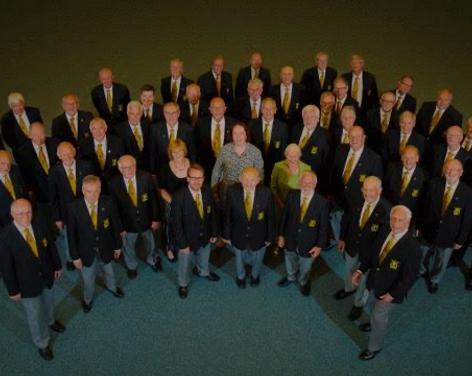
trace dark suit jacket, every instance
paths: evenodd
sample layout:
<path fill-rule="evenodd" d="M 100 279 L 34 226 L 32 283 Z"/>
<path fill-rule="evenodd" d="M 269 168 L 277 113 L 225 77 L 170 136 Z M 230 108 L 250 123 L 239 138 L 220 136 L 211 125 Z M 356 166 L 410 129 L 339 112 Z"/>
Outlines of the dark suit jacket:
<path fill-rule="evenodd" d="M 56 164 L 50 171 L 49 178 L 49 189 L 51 200 L 50 200 L 52 208 L 52 216 L 54 221 L 66 221 L 67 217 L 67 205 L 78 197 L 82 197 L 82 182 L 84 177 L 88 175 L 94 174 L 94 169 L 92 164 L 88 161 L 76 160 L 75 174 L 76 180 L 76 192 L 75 196 L 69 183 L 67 175 L 68 171 L 64 170 L 64 165 L 61 163 Z"/>
<path fill-rule="evenodd" d="M 180 120 L 189 124 L 193 127 L 195 127 L 198 121 L 199 120 L 204 117 L 210 115 L 208 108 L 208 103 L 200 98 L 199 103 L 198 110 L 197 119 L 195 124 L 192 124 L 192 120 L 190 106 L 188 100 L 184 100 L 181 105 L 180 108 L 181 113 L 179 118 Z"/>
<path fill-rule="evenodd" d="M 400 129 L 389 129 L 385 135 L 385 140 L 382 155 L 385 163 L 395 162 L 400 160 L 401 158 L 399 150 L 400 147 L 401 133 Z M 411 145 L 416 147 L 419 151 L 420 161 L 423 162 L 424 153 L 425 149 L 425 138 L 420 134 L 414 131 L 413 130 L 407 142 L 407 145 Z"/>
<path fill-rule="evenodd" d="M 23 298 L 31 298 L 39 296 L 43 290 L 44 284 L 49 288 L 53 287 L 54 279 L 54 272 L 61 270 L 61 262 L 55 244 L 53 237 L 48 233 L 46 224 L 36 221 L 32 224 L 35 241 L 38 251 L 38 258 L 35 257 L 30 247 L 16 227 L 13 223 L 8 224 L 1 233 L 0 238 L 0 264 L 5 285 L 10 296 L 20 293 Z"/>
<path fill-rule="evenodd" d="M 169 77 L 162 78 L 160 88 L 161 95 L 163 99 L 163 103 L 172 102 L 171 88 L 171 84 L 172 80 L 170 75 Z M 193 81 L 183 76 L 181 76 L 180 84 L 178 94 L 177 101 L 176 101 L 179 105 L 183 102 L 186 92 L 186 88 L 189 84 L 193 83 Z"/>
<path fill-rule="evenodd" d="M 83 111 L 79 110 L 76 116 L 75 120 L 78 131 L 78 139 L 75 138 L 70 127 L 69 122 L 65 113 L 63 113 L 54 118 L 52 122 L 51 131 L 52 137 L 53 137 L 61 141 L 67 141 L 73 144 L 76 148 L 84 138 L 91 137 L 89 126 L 91 119 L 92 121 L 93 115 L 91 112 Z"/>
<path fill-rule="evenodd" d="M 112 112 L 109 111 L 103 85 L 96 86 L 91 92 L 91 99 L 100 117 L 105 120 L 109 127 L 108 132 L 114 133 L 114 125 L 127 119 L 127 105 L 130 101 L 130 94 L 128 88 L 122 84 L 114 82 L 112 88 Z"/>
<path fill-rule="evenodd" d="M 234 107 L 233 113 L 236 118 L 246 124 L 253 120 L 251 116 L 252 115 L 250 97 L 248 95 L 240 97 L 236 101 Z M 258 118 L 262 117 L 261 116 L 260 110 Z"/>
<path fill-rule="evenodd" d="M 416 114 L 416 110 L 417 102 L 416 98 L 409 94 L 406 94 L 399 109 L 397 109 L 398 113 L 400 114 L 405 111 L 409 111 Z M 396 94 L 396 89 L 393 89 L 389 91 L 393 92 L 392 93 Z"/>
<path fill-rule="evenodd" d="M 425 166 L 429 171 L 429 172 L 432 177 L 441 177 L 445 158 L 447 153 L 447 145 L 434 145 L 432 148 L 432 152 L 429 157 Z M 472 163 L 472 158 L 471 154 L 461 147 L 454 158 L 462 162 L 464 172 L 461 178 L 462 182 L 463 181 L 469 184 L 471 175 Z"/>
<path fill-rule="evenodd" d="M 312 198 L 302 222 L 300 223 L 301 190 L 293 190 L 288 193 L 285 201 L 285 205 L 279 227 L 279 235 L 285 237 L 285 246 L 288 251 L 296 252 L 303 257 L 311 257 L 309 252 L 314 246 L 322 248 L 326 246 L 328 234 L 329 220 L 329 205 L 327 200 L 321 196 L 315 193 Z"/>
<path fill-rule="evenodd" d="M 444 135 L 446 131 L 450 126 L 455 125 L 462 126 L 462 122 L 463 118 L 462 114 L 451 105 L 445 110 L 433 132 L 429 134 L 430 127 L 433 116 L 436 109 L 436 102 L 430 101 L 432 102 L 424 102 L 421 107 L 417 115 L 416 122 L 416 128 L 418 132 L 424 136 L 430 145 L 445 143 L 445 139 Z"/>
<path fill-rule="evenodd" d="M 418 222 L 421 233 L 427 243 L 443 248 L 447 248 L 452 247 L 454 243 L 464 245 L 472 226 L 472 189 L 462 182 L 459 182 L 452 199 L 443 216 L 441 212 L 446 180 L 438 177 L 431 180 L 426 190 L 424 200 L 421 206 L 421 215 Z"/>
<path fill-rule="evenodd" d="M 161 104 L 157 103 L 153 103 L 152 108 L 152 116 L 150 120 L 149 119 L 145 117 L 144 108 L 143 111 L 142 122 L 149 126 L 158 122 L 164 120 L 163 113 L 163 107 Z"/>
<path fill-rule="evenodd" d="M 202 99 L 209 103 L 210 103 L 211 99 L 218 96 L 216 81 L 211 70 L 199 76 L 197 83 L 201 87 Z M 229 72 L 223 71 L 221 75 L 221 85 L 220 96 L 225 102 L 226 106 L 230 109 L 232 108 L 234 100 L 233 93 L 232 76 Z"/>
<path fill-rule="evenodd" d="M 149 229 L 153 221 L 160 221 L 158 198 L 154 184 L 151 176 L 148 172 L 137 170 L 136 175 L 137 207 L 134 206 L 128 193 L 123 177 L 120 175 L 115 176 L 110 182 L 109 187 L 110 194 L 115 202 L 124 230 L 131 233 L 140 233 Z"/>
<path fill-rule="evenodd" d="M 330 182 L 330 191 L 333 195 L 336 202 L 342 209 L 347 210 L 350 206 L 363 200 L 361 189 L 362 185 L 365 178 L 372 175 L 382 179 L 383 175 L 383 170 L 381 160 L 379 156 L 369 148 L 365 146 L 361 155 L 356 165 L 352 171 L 346 186 L 343 182 L 342 177 L 344 168 L 349 154 L 350 145 L 339 145 L 336 151 Z"/>
<path fill-rule="evenodd" d="M 293 83 L 292 86 L 291 100 L 290 101 L 289 110 L 287 114 L 284 113 L 283 108 L 283 98 L 281 98 L 280 88 L 280 84 L 275 85 L 271 87 L 269 91 L 268 96 L 272 98 L 276 101 L 277 107 L 277 112 L 275 116 L 279 119 L 287 123 L 290 131 L 291 126 L 301 121 L 301 111 L 304 105 L 304 88 L 301 84 Z"/>
<path fill-rule="evenodd" d="M 187 247 L 193 252 L 207 245 L 212 237 L 218 237 L 218 228 L 216 208 L 212 195 L 211 190 L 206 184 L 201 188 L 201 196 L 203 207 L 203 220 L 200 216 L 196 204 L 188 187 L 184 187 L 177 191 L 172 198 L 171 211 L 171 227 L 175 244 L 178 249 L 183 249 Z"/>
<path fill-rule="evenodd" d="M 359 269 L 364 273 L 370 270 L 367 280 L 367 289 L 372 291 L 377 298 L 388 293 L 394 298 L 393 303 L 398 304 L 402 303 L 406 297 L 409 290 L 413 285 L 419 272 L 419 267 L 421 262 L 422 254 L 419 242 L 408 232 L 401 238 L 397 242 L 386 257 L 381 265 L 379 265 L 379 256 L 383 245 L 390 231 L 390 228 L 385 228 L 379 236 L 372 248 L 372 252 L 368 261 L 362 261 Z"/>
<path fill-rule="evenodd" d="M 364 122 L 364 127 L 367 137 L 367 143 L 369 147 L 379 154 L 381 154 L 385 144 L 386 138 L 386 134 L 390 130 L 394 129 L 398 129 L 398 115 L 397 111 L 393 109 L 391 113 L 386 133 L 384 134 L 382 131 L 381 121 L 382 122 L 381 116 L 379 108 L 372 108 L 367 111 Z"/>
<path fill-rule="evenodd" d="M 117 134 L 121 139 L 124 148 L 123 153 L 131 155 L 137 160 L 138 167 L 143 169 L 148 170 L 149 166 L 150 140 L 150 128 L 155 125 L 149 125 L 145 120 L 141 120 L 140 126 L 143 139 L 143 149 L 141 150 L 139 149 L 138 144 L 135 138 L 130 125 L 128 121 L 120 123 L 116 126 Z"/>
<path fill-rule="evenodd" d="M 199 119 L 195 128 L 195 139 L 199 149 L 198 158 L 199 163 L 204 167 L 206 176 L 210 178 L 216 159 L 212 148 L 211 127 L 212 116 L 210 116 Z M 235 119 L 225 116 L 225 121 L 224 144 L 226 144 L 232 141 L 232 128 L 236 121 Z"/>
<path fill-rule="evenodd" d="M 37 201 L 43 203 L 50 201 L 50 196 L 48 182 L 48 174 L 43 169 L 40 163 L 33 145 L 31 141 L 23 144 L 18 150 L 19 155 L 18 162 L 22 175 L 24 178 L 28 190 L 33 192 Z M 49 170 L 55 166 L 58 161 L 57 152 L 58 140 L 47 137 L 45 142 L 46 150 L 49 160 Z"/>
<path fill-rule="evenodd" d="M 108 263 L 113 260 L 114 256 L 113 251 L 122 248 L 122 240 L 120 234 L 122 230 L 122 225 L 114 203 L 111 197 L 105 195 L 101 195 L 97 204 L 98 227 L 95 231 L 88 210 L 87 205 L 84 198 L 79 198 L 68 204 L 67 211 L 67 231 L 70 255 L 73 260 L 81 259 L 84 266 L 91 266 L 96 256 L 100 256 L 104 263 Z"/>
<path fill-rule="evenodd" d="M 287 125 L 283 122 L 277 119 L 273 120 L 270 144 L 266 153 L 263 139 L 264 123 L 263 119 L 255 119 L 250 122 L 249 125 L 251 132 L 251 141 L 261 152 L 264 162 L 264 170 L 265 184 L 270 186 L 270 179 L 274 164 L 284 158 L 284 152 L 288 142 L 288 138 L 289 138 Z"/>
<path fill-rule="evenodd" d="M 161 166 L 169 161 L 167 150 L 169 142 L 169 136 L 167 130 L 167 126 L 165 120 L 152 126 L 150 134 L 151 134 L 150 147 L 150 171 L 154 174 L 158 172 Z M 176 138 L 180 139 L 185 142 L 188 150 L 188 158 L 192 161 L 196 161 L 196 149 L 193 129 L 189 124 L 179 121 L 178 124 L 178 128 Z"/>
<path fill-rule="evenodd" d="M 349 106 L 353 107 L 356 113 L 356 124 L 360 124 L 362 120 L 362 118 L 360 108 L 357 101 L 348 95 L 345 100 L 342 106 L 342 108 Z M 336 114 L 337 119 L 337 124 L 339 128 L 342 128 L 342 125 L 340 117 L 340 112 L 336 113 L 336 102 L 335 104 L 335 108 L 334 110 Z"/>
<path fill-rule="evenodd" d="M 1 126 L 1 131 L 6 144 L 11 148 L 14 155 L 15 159 L 17 158 L 17 149 L 24 143 L 30 139 L 26 136 L 25 136 L 18 123 L 16 119 L 12 110 L 10 110 L 4 114 L 0 120 Z M 31 107 L 25 106 L 25 112 L 30 124 L 36 122 L 43 122 L 39 109 Z"/>
<path fill-rule="evenodd" d="M 333 89 L 334 80 L 337 76 L 337 70 L 331 67 L 327 67 L 325 73 L 325 77 L 323 87 L 321 85 L 318 73 L 317 67 L 316 66 L 305 70 L 302 77 L 301 82 L 305 89 L 305 95 L 306 103 L 310 104 L 314 104 L 319 106 L 321 94 L 325 91 L 332 91 Z"/>
<path fill-rule="evenodd" d="M 10 208 L 13 198 L 0 180 L 0 229 L 10 223 L 12 219 L 10 215 Z M 17 166 L 16 165 L 12 165 L 10 170 L 9 177 L 11 181 L 16 195 L 16 199 L 21 198 L 27 198 L 27 190 L 22 176 Z"/>
<path fill-rule="evenodd" d="M 255 190 L 252 214 L 250 221 L 247 217 L 244 204 L 244 191 L 241 183 L 236 183 L 228 188 L 226 200 L 226 206 L 224 224 L 223 238 L 230 240 L 233 246 L 241 250 L 251 250 L 255 251 L 265 247 L 266 243 L 272 243 L 275 239 L 275 210 L 273 197 L 270 189 L 262 185 L 258 185 Z"/>
<path fill-rule="evenodd" d="M 346 212 L 344 212 L 341 222 L 341 228 L 340 239 L 345 241 L 346 245 L 345 251 L 352 257 L 359 256 L 359 260 L 368 260 L 371 252 L 372 244 L 382 229 L 389 226 L 389 220 L 391 205 L 385 198 L 381 197 L 378 202 L 366 223 L 362 229 L 359 228 L 359 222 L 362 212 L 364 201 L 356 203 Z"/>
<path fill-rule="evenodd" d="M 237 99 L 247 95 L 247 89 L 248 83 L 251 79 L 251 69 L 250 65 L 240 69 L 237 77 L 235 89 L 235 98 Z M 271 78 L 270 71 L 262 66 L 259 70 L 258 78 L 263 82 L 263 92 L 262 96 L 265 97 L 265 93 L 267 93 L 271 86 Z"/>
<path fill-rule="evenodd" d="M 375 75 L 366 71 L 362 71 L 362 89 L 363 87 L 362 96 L 362 104 L 360 105 L 361 113 L 366 113 L 369 109 L 373 108 L 378 107 L 379 103 L 379 97 L 377 84 Z M 349 87 L 349 96 L 352 96 L 352 84 L 353 72 L 343 73 L 342 77 L 347 81 Z"/>

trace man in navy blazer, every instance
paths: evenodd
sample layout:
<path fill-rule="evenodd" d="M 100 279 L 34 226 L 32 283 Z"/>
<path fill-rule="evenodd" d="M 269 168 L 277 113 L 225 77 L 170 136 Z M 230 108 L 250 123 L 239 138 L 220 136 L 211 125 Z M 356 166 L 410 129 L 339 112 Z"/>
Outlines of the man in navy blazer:
<path fill-rule="evenodd" d="M 270 72 L 267 68 L 263 67 L 263 60 L 262 56 L 260 52 L 253 52 L 250 57 L 249 65 L 241 69 L 238 74 L 236 82 L 235 91 L 235 99 L 237 100 L 242 97 L 246 95 L 248 84 L 250 80 L 257 78 L 263 82 L 263 88 L 265 89 L 265 93 L 261 93 L 264 98 L 267 92 L 271 86 L 271 79 Z"/>
<path fill-rule="evenodd" d="M 416 111 L 417 99 L 410 94 L 414 83 L 414 79 L 411 75 L 407 75 L 402 75 L 397 83 L 396 89 L 391 90 L 395 95 L 396 99 L 395 108 L 400 114 L 405 111 L 409 111 L 414 114 Z"/>
<path fill-rule="evenodd" d="M 162 105 L 155 101 L 155 89 L 153 85 L 148 84 L 144 84 L 140 90 L 140 95 L 139 100 L 142 105 L 143 115 L 142 120 L 149 126 L 163 120 L 163 110 Z"/>
<path fill-rule="evenodd" d="M 261 109 L 263 86 L 263 82 L 258 78 L 249 80 L 247 87 L 247 94 L 237 99 L 234 108 L 234 115 L 238 120 L 242 121 L 247 124 L 249 121 L 257 119 L 260 117 Z"/>
<path fill-rule="evenodd" d="M 332 91 L 335 78 L 337 77 L 337 71 L 328 65 L 329 55 L 326 53 L 321 51 L 316 53 L 314 66 L 305 70 L 302 76 L 301 83 L 305 89 L 305 97 L 308 104 L 314 104 L 318 106 L 320 105 L 320 98 L 322 93 L 326 91 Z"/>
<path fill-rule="evenodd" d="M 203 74 L 199 77 L 197 83 L 201 89 L 202 95 L 202 99 L 208 103 L 215 97 L 220 97 L 224 100 L 227 107 L 232 109 L 234 100 L 233 95 L 232 75 L 228 72 L 224 70 L 225 62 L 223 56 L 219 55 L 214 58 L 212 62 L 210 71 Z"/>
<path fill-rule="evenodd" d="M 194 129 L 197 124 L 199 119 L 209 115 L 208 103 L 201 98 L 201 92 L 200 87 L 196 84 L 189 84 L 186 89 L 185 99 L 180 106 L 180 112 L 181 110 L 180 119 L 184 122 L 190 124 Z"/>
<path fill-rule="evenodd" d="M 179 103 L 177 104 L 181 105 L 184 99 L 186 91 L 186 87 L 193 82 L 193 81 L 183 76 L 183 61 L 178 58 L 175 58 L 170 61 L 170 76 L 162 78 L 160 88 L 162 98 L 164 104 L 170 102 Z"/>

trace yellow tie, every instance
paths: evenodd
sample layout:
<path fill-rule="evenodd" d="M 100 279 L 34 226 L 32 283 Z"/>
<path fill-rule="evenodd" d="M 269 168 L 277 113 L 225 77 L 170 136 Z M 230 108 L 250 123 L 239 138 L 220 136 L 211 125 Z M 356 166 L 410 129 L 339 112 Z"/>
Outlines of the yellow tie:
<path fill-rule="evenodd" d="M 391 233 L 385 245 L 382 249 L 379 255 L 379 260 L 378 265 L 380 266 L 388 255 L 393 247 L 394 246 L 395 236 L 393 233 Z"/>
<path fill-rule="evenodd" d="M 357 101 L 359 88 L 359 78 L 360 77 L 356 76 L 354 82 L 351 93 L 353 98 Z"/>
<path fill-rule="evenodd" d="M 444 215 L 451 201 L 452 197 L 452 187 L 449 185 L 447 185 L 447 187 L 443 196 L 441 214 Z"/>
<path fill-rule="evenodd" d="M 134 127 L 133 133 L 137 144 L 140 151 L 144 150 L 143 149 L 143 140 L 141 135 L 139 131 L 139 126 L 134 126 L 133 129 Z"/>
<path fill-rule="evenodd" d="M 253 106 L 252 104 L 251 115 L 251 119 L 257 119 L 258 117 L 256 106 L 256 102 L 252 102 Z"/>
<path fill-rule="evenodd" d="M 259 76 L 259 70 L 258 69 L 254 69 L 254 74 L 253 79 L 260 77 Z"/>
<path fill-rule="evenodd" d="M 172 100 L 173 102 L 177 102 L 177 81 L 174 80 L 172 84 L 171 93 Z"/>
<path fill-rule="evenodd" d="M 150 123 L 152 122 L 152 118 L 150 109 L 148 108 L 149 109 L 145 109 L 145 119 Z"/>
<path fill-rule="evenodd" d="M 302 223 L 307 211 L 309 202 L 308 203 L 308 199 L 306 195 L 303 195 L 302 204 L 301 202 L 300 211 L 300 223 Z"/>
<path fill-rule="evenodd" d="M 321 126 L 326 129 L 330 128 L 329 127 L 329 114 L 322 112 L 321 121 Z"/>
<path fill-rule="evenodd" d="M 403 99 L 403 97 L 401 96 L 399 96 L 396 103 L 396 110 L 399 110 L 401 106 Z"/>
<path fill-rule="evenodd" d="M 75 197 L 76 194 L 76 178 L 74 172 L 72 168 L 68 168 L 68 173 L 67 175 L 68 181 Z"/>
<path fill-rule="evenodd" d="M 197 105 L 195 104 L 191 104 L 192 110 L 191 118 L 191 122 L 192 126 L 196 126 L 195 125 L 197 121 L 198 116 Z"/>
<path fill-rule="evenodd" d="M 286 114 L 289 112 L 290 102 L 289 87 L 285 86 L 285 93 L 283 99 L 283 103 L 282 105 L 284 113 Z"/>
<path fill-rule="evenodd" d="M 106 89 L 106 100 L 109 112 L 111 113 L 112 112 L 113 100 L 111 89 Z"/>
<path fill-rule="evenodd" d="M 400 195 L 402 197 L 408 186 L 410 178 L 409 175 L 410 175 L 409 171 L 405 171 L 403 174 L 401 182 Z"/>
<path fill-rule="evenodd" d="M 349 136 L 347 132 L 344 132 L 344 135 L 343 135 L 341 143 L 344 144 L 349 144 Z"/>
<path fill-rule="evenodd" d="M 169 141 L 175 141 L 175 131 L 173 127 L 171 129 L 170 127 L 170 132 Z"/>
<path fill-rule="evenodd" d="M 322 71 L 319 78 L 320 82 L 320 87 L 323 88 L 325 79 L 325 75 L 324 71 Z"/>
<path fill-rule="evenodd" d="M 363 229 L 367 222 L 369 218 L 371 213 L 370 214 L 371 205 L 369 202 L 366 206 L 361 218 L 360 222 L 360 226 L 359 226 L 361 230 Z"/>
<path fill-rule="evenodd" d="M 218 96 L 221 96 L 221 77 L 222 76 L 218 75 L 216 77 L 216 84 L 217 92 Z"/>
<path fill-rule="evenodd" d="M 402 153 L 405 148 L 407 144 L 407 135 L 401 133 L 401 138 L 399 148 L 400 154 Z"/>
<path fill-rule="evenodd" d="M 250 221 L 252 214 L 252 201 L 251 196 L 252 196 L 251 192 L 247 191 L 246 194 L 244 202 L 245 208 L 246 213 L 248 221 Z"/>
<path fill-rule="evenodd" d="M 49 168 L 44 151 L 43 146 L 39 146 L 38 154 L 38 158 L 41 165 L 45 173 L 48 174 Z"/>
<path fill-rule="evenodd" d="M 466 137 L 463 144 L 463 148 L 467 151 L 469 151 L 471 145 L 471 141 L 470 139 Z"/>
<path fill-rule="evenodd" d="M 16 200 L 16 196 L 13 185 L 7 173 L 4 176 L 3 183 L 5 187 L 9 193 L 13 200 Z"/>
<path fill-rule="evenodd" d="M 387 113 L 383 113 L 382 121 L 381 125 L 382 131 L 382 133 L 385 133 L 387 131 L 388 125 L 388 117 Z"/>
<path fill-rule="evenodd" d="M 264 151 L 267 152 L 270 146 L 271 137 L 269 129 L 269 125 L 270 124 L 266 123 L 264 129 L 263 135 L 264 145 Z"/>
<path fill-rule="evenodd" d="M 39 258 L 39 254 L 36 242 L 31 233 L 31 232 L 28 227 L 25 227 L 24 230 L 24 236 L 26 241 L 35 257 L 38 258 Z"/>
<path fill-rule="evenodd" d="M 96 147 L 96 153 L 97 157 L 100 167 L 101 170 L 103 170 L 105 166 L 105 158 L 103 150 L 102 145 L 101 143 L 98 143 Z"/>
<path fill-rule="evenodd" d="M 353 153 L 351 153 L 351 155 L 346 164 L 344 172 L 342 176 L 343 182 L 345 185 L 348 182 L 351 175 L 355 160 L 355 154 Z"/>
<path fill-rule="evenodd" d="M 338 100 L 340 101 L 337 101 L 336 106 L 336 113 L 339 115 L 341 112 L 343 105 L 342 106 L 342 101 Z"/>
<path fill-rule="evenodd" d="M 200 218 L 201 219 L 203 219 L 204 215 L 204 213 L 202 201 L 200 193 L 196 193 L 195 196 L 195 201 Z"/>
<path fill-rule="evenodd" d="M 213 140 L 212 144 L 214 153 L 217 158 L 221 150 L 221 134 L 220 123 L 216 123 L 215 129 L 213 135 Z"/>
<path fill-rule="evenodd" d="M 300 142 L 299 147 L 300 145 L 300 149 L 303 149 L 308 141 L 310 137 L 310 132 L 308 131 L 307 130 L 303 138 Z"/>
<path fill-rule="evenodd" d="M 135 186 L 132 179 L 129 179 L 128 182 L 128 193 L 132 202 L 133 206 L 137 207 L 138 202 L 137 201 L 137 192 Z"/>
<path fill-rule="evenodd" d="M 446 155 L 445 162 L 450 161 L 448 160 L 454 159 L 454 154 L 452 152 L 448 151 Z"/>
<path fill-rule="evenodd" d="M 72 132 L 75 139 L 78 139 L 78 133 L 75 122 L 75 117 L 71 117 L 70 120 L 70 128 Z"/>
<path fill-rule="evenodd" d="M 24 120 L 23 115 L 19 115 L 19 124 L 20 128 L 26 137 L 27 136 L 29 139 L 29 131 L 27 126 Z"/>
<path fill-rule="evenodd" d="M 441 115 L 441 113 L 439 109 L 436 109 L 435 113 L 432 119 L 430 126 L 429 134 L 431 134 L 432 133 L 439 122 Z"/>
<path fill-rule="evenodd" d="M 89 205 L 91 206 L 90 215 L 93 226 L 96 231 L 98 227 L 98 220 L 96 208 L 96 205 Z"/>

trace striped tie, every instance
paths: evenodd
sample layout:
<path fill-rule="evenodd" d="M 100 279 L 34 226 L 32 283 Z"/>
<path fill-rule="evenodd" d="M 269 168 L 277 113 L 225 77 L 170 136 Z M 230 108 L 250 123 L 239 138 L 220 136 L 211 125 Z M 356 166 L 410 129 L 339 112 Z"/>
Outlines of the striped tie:
<path fill-rule="evenodd" d="M 303 195 L 303 197 L 300 209 L 300 216 L 299 220 L 301 224 L 302 223 L 307 211 L 308 207 L 308 199 L 306 195 Z"/>
<path fill-rule="evenodd" d="M 201 219 L 203 219 L 204 215 L 203 205 L 202 202 L 200 193 L 196 193 L 195 196 L 195 201 L 200 218 Z"/>
<path fill-rule="evenodd" d="M 347 184 L 351 175 L 355 160 L 355 154 L 353 153 L 351 153 L 351 155 L 346 164 L 344 172 L 342 176 L 343 183 L 346 184 Z"/>
<path fill-rule="evenodd" d="M 283 98 L 283 102 L 282 104 L 283 110 L 285 114 L 288 114 L 290 105 L 290 99 L 289 88 L 288 86 L 284 86 L 285 88 L 285 93 Z"/>
<path fill-rule="evenodd" d="M 106 101 L 109 112 L 112 113 L 113 101 L 113 99 L 111 89 L 106 89 Z"/>
<path fill-rule="evenodd" d="M 128 182 L 128 193 L 134 207 L 137 207 L 138 202 L 137 201 L 137 192 L 135 186 L 135 185 L 132 179 L 129 179 Z"/>
<path fill-rule="evenodd" d="M 252 196 L 251 192 L 247 191 L 246 194 L 244 202 L 245 210 L 248 221 L 250 221 L 252 214 Z"/>
<path fill-rule="evenodd" d="M 409 171 L 405 171 L 403 174 L 401 182 L 400 194 L 401 198 L 404 194 L 408 186 L 410 178 L 409 177 L 410 174 Z"/>
<path fill-rule="evenodd" d="M 358 101 L 359 83 L 359 78 L 360 77 L 356 76 L 354 82 L 351 93 L 352 93 L 352 97 L 357 101 Z"/>
<path fill-rule="evenodd" d="M 95 204 L 91 205 L 90 206 L 90 215 L 92 223 L 92 224 L 95 230 L 97 230 L 98 226 L 98 219 L 97 215 L 96 206 Z"/>
<path fill-rule="evenodd" d="M 71 117 L 70 120 L 70 128 L 73 135 L 76 140 L 78 139 L 78 132 L 75 121 L 75 117 Z"/>
<path fill-rule="evenodd" d="M 172 85 L 171 92 L 172 101 L 175 102 L 177 102 L 177 81 L 174 80 Z"/>
<path fill-rule="evenodd" d="M 24 134 L 25 136 L 29 138 L 29 131 L 27 126 L 23 117 L 23 115 L 19 115 L 19 124 L 20 128 Z"/>

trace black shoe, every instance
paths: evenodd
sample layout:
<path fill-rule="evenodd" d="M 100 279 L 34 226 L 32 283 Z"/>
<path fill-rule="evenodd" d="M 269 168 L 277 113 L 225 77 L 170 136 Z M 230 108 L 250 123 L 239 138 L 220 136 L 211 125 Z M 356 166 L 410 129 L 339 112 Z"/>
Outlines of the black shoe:
<path fill-rule="evenodd" d="M 300 285 L 300 291 L 303 296 L 309 296 L 310 294 L 311 287 L 309 282 L 304 285 Z"/>
<path fill-rule="evenodd" d="M 253 287 L 257 287 L 260 283 L 260 277 L 254 278 L 251 276 L 250 279 L 250 286 Z"/>
<path fill-rule="evenodd" d="M 466 283 L 465 287 L 467 289 L 465 290 L 472 291 L 472 275 L 471 275 L 467 278 Z"/>
<path fill-rule="evenodd" d="M 381 350 L 375 351 L 371 351 L 367 349 L 363 351 L 359 354 L 359 359 L 364 360 L 370 360 L 374 358 L 380 351 Z"/>
<path fill-rule="evenodd" d="M 178 294 L 180 298 L 185 299 L 188 295 L 188 288 L 186 287 L 179 287 L 178 290 Z"/>
<path fill-rule="evenodd" d="M 151 267 L 155 272 L 162 272 L 162 262 L 160 257 L 158 255 L 153 266 L 152 264 Z"/>
<path fill-rule="evenodd" d="M 43 359 L 48 360 L 48 361 L 53 359 L 53 353 L 49 346 L 48 344 L 48 346 L 42 349 L 38 349 L 39 354 Z"/>
<path fill-rule="evenodd" d="M 433 282 L 429 281 L 427 287 L 427 289 L 430 294 L 434 294 L 437 293 L 438 289 L 438 284 Z"/>
<path fill-rule="evenodd" d="M 239 288 L 244 289 L 246 286 L 246 281 L 247 280 L 243 279 L 236 278 L 236 283 Z"/>
<path fill-rule="evenodd" d="M 354 294 L 356 290 L 355 290 L 348 292 L 344 290 L 344 288 L 339 290 L 333 295 L 336 300 L 340 300 L 344 299 L 348 296 Z"/>
<path fill-rule="evenodd" d="M 353 306 L 350 312 L 348 317 L 350 321 L 354 321 L 361 317 L 363 311 L 363 307 L 361 307 Z"/>
<path fill-rule="evenodd" d="M 292 283 L 294 283 L 294 281 L 290 281 L 287 277 L 286 277 L 282 278 L 282 279 L 278 281 L 277 285 L 280 287 L 285 287 L 291 284 Z"/>
<path fill-rule="evenodd" d="M 369 323 L 365 323 L 360 325 L 359 324 L 359 329 L 364 332 L 371 332 L 371 324 Z"/>
<path fill-rule="evenodd" d="M 137 276 L 137 270 L 135 269 L 128 269 L 127 271 L 127 275 L 129 279 L 135 279 Z"/>
<path fill-rule="evenodd" d="M 114 296 L 118 298 L 123 298 L 125 294 L 124 295 L 124 291 L 119 287 L 118 288 L 117 286 L 115 291 L 111 291 Z"/>
<path fill-rule="evenodd" d="M 67 262 L 66 263 L 66 269 L 70 271 L 74 271 L 76 269 L 73 263 L 74 262 L 69 261 Z"/>
<path fill-rule="evenodd" d="M 220 278 L 216 273 L 210 272 L 208 276 L 206 276 L 206 279 L 210 281 L 215 282 L 220 280 Z"/>
<path fill-rule="evenodd" d="M 92 302 L 88 303 L 90 304 L 85 303 L 85 301 L 82 301 L 82 306 L 84 314 L 85 313 L 91 312 L 90 311 L 92 308 Z"/>
<path fill-rule="evenodd" d="M 53 324 L 49 326 L 51 330 L 52 330 L 59 333 L 63 333 L 65 330 L 66 329 L 64 325 L 58 321 L 56 320 Z"/>

